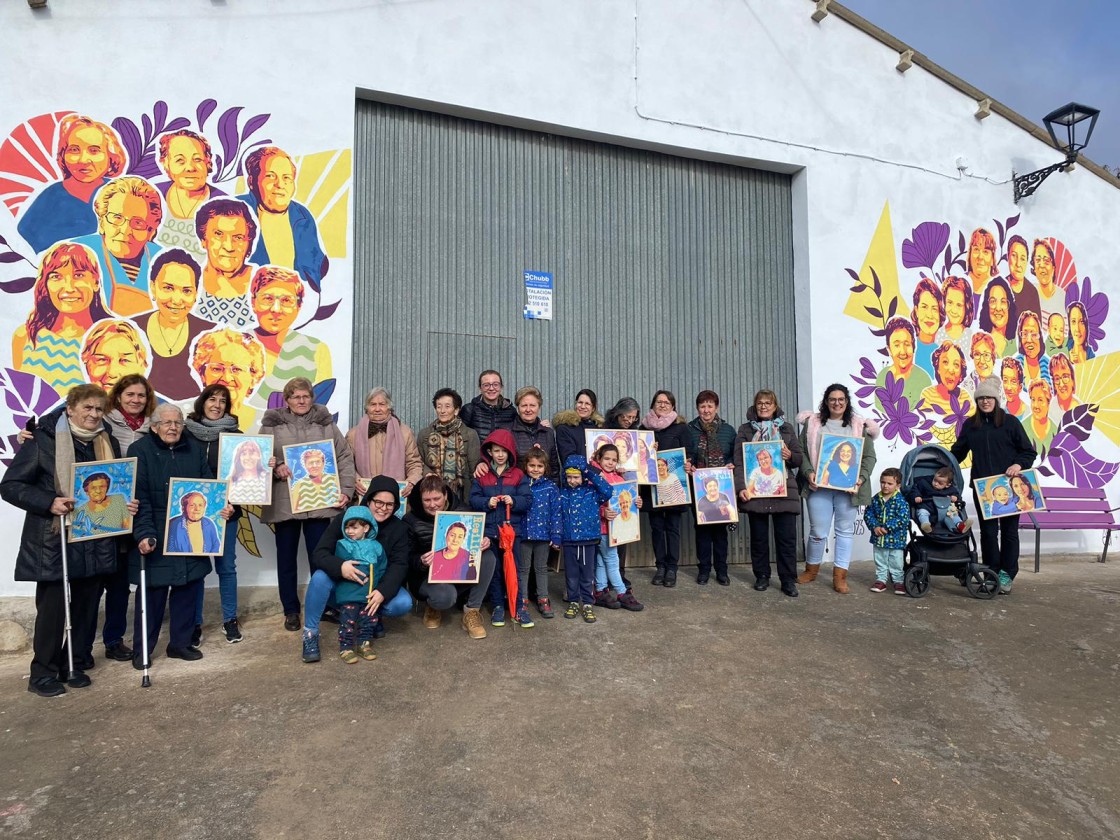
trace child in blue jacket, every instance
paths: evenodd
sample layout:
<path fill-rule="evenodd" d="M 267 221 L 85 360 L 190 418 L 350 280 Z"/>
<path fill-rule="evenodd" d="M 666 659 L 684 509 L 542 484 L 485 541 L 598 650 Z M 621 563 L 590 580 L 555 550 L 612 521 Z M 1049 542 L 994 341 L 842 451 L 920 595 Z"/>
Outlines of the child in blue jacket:
<path fill-rule="evenodd" d="M 871 532 L 871 540 L 876 570 L 876 580 L 870 588 L 872 592 L 885 592 L 888 587 L 888 578 L 893 579 L 895 594 L 906 595 L 903 583 L 903 550 L 906 545 L 910 513 L 909 505 L 901 492 L 902 472 L 896 468 L 888 468 L 882 471 L 880 478 L 881 492 L 875 496 L 865 510 L 864 519 Z"/>
<path fill-rule="evenodd" d="M 343 520 L 343 537 L 336 544 L 335 555 L 342 560 L 351 560 L 366 577 L 366 583 L 357 583 L 344 578 L 334 586 L 334 596 L 340 612 L 339 627 L 340 658 L 347 664 L 355 664 L 360 658 L 373 661 L 376 657 L 372 650 L 374 618 L 365 611 L 368 596 L 380 581 L 387 567 L 387 559 L 384 549 L 377 540 L 378 526 L 368 506 L 358 505 L 347 508 Z"/>
<path fill-rule="evenodd" d="M 470 504 L 473 511 L 486 511 L 485 535 L 495 546 L 499 545 L 499 527 L 507 520 L 507 507 L 509 521 L 515 532 L 514 557 L 518 557 L 523 530 L 523 520 L 531 505 L 532 497 L 528 478 L 518 466 L 515 439 L 508 429 L 498 428 L 488 436 L 482 446 L 482 458 L 489 469 L 471 483 Z M 504 626 L 506 593 L 504 578 L 499 566 L 492 578 L 488 593 L 492 606 L 491 624 L 496 627 Z M 522 627 L 532 627 L 523 590 L 519 595 L 515 619 Z"/>
<path fill-rule="evenodd" d="M 600 506 L 611 497 L 611 486 L 601 475 L 591 471 L 585 457 L 578 455 L 569 455 L 564 464 L 563 484 L 559 491 L 562 521 L 562 534 L 566 589 L 566 596 L 569 603 L 565 613 L 566 618 L 574 619 L 582 613 L 585 622 L 591 623 L 596 620 L 593 610 L 596 551 L 600 540 Z"/>
<path fill-rule="evenodd" d="M 549 466 L 549 457 L 542 448 L 535 446 L 524 456 L 524 467 L 529 477 L 532 501 L 525 520 L 525 533 L 521 542 L 518 568 L 520 591 L 527 594 L 530 566 L 534 573 L 536 585 L 538 610 L 545 619 L 555 617 L 548 596 L 548 561 L 550 548 L 559 548 L 562 541 L 562 523 L 559 490 L 556 484 L 547 477 Z"/>

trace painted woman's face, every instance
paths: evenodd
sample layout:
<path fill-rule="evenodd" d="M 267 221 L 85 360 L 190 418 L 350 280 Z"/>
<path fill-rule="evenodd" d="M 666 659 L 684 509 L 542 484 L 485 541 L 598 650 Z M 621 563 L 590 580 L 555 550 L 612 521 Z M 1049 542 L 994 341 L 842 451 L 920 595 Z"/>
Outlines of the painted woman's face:
<path fill-rule="evenodd" d="M 197 191 L 205 187 L 208 170 L 203 145 L 194 139 L 184 136 L 170 138 L 166 161 L 167 173 L 172 182 L 181 189 L 189 191 Z"/>
<path fill-rule="evenodd" d="M 325 467 L 325 460 L 321 454 L 317 453 L 308 457 L 305 462 L 306 471 L 311 478 L 318 478 L 323 475 Z"/>
<path fill-rule="evenodd" d="M 91 502 L 98 503 L 102 502 L 106 497 L 109 484 L 102 479 L 97 479 L 90 482 L 86 488 L 87 494 Z"/>
<path fill-rule="evenodd" d="M 1006 329 L 1008 324 L 1009 308 L 1009 300 L 1006 292 L 1002 286 L 993 284 L 989 290 L 989 315 L 994 329 L 998 330 L 1006 336 Z"/>
<path fill-rule="evenodd" d="M 129 374 L 144 374 L 145 370 L 141 364 L 136 348 L 131 340 L 123 335 L 109 335 L 98 342 L 88 360 L 87 371 L 91 383 L 99 386 L 108 392 L 120 379 Z"/>
<path fill-rule="evenodd" d="M 659 481 L 663 481 L 667 479 L 669 475 L 669 470 L 667 462 L 663 460 L 657 460 L 657 469 Z"/>
<path fill-rule="evenodd" d="M 1033 317 L 1029 317 L 1023 323 L 1021 334 L 1021 339 L 1025 357 L 1033 361 L 1037 361 L 1041 355 L 1042 347 L 1040 326 L 1038 320 Z"/>
<path fill-rule="evenodd" d="M 969 258 L 972 269 L 972 275 L 977 278 L 985 280 L 989 278 L 994 261 L 994 254 L 984 244 L 981 240 L 976 239 L 970 247 Z"/>
<path fill-rule="evenodd" d="M 160 324 L 169 327 L 177 327 L 185 322 L 197 298 L 198 290 L 194 274 L 188 266 L 177 263 L 168 263 L 161 270 L 152 283 L 152 296 L 160 315 Z"/>
<path fill-rule="evenodd" d="M 1074 385 L 1072 372 L 1069 365 L 1065 363 L 1063 358 L 1056 364 L 1052 362 L 1050 371 L 1053 382 L 1056 395 L 1060 402 L 1068 404 L 1071 400 L 1073 396 Z"/>
<path fill-rule="evenodd" d="M 1045 388 L 1034 388 L 1030 395 L 1031 411 L 1033 419 L 1040 424 L 1045 423 L 1048 413 L 1050 400 Z"/>
<path fill-rule="evenodd" d="M 986 343 L 977 343 L 972 351 L 972 358 L 976 372 L 978 378 L 983 379 L 993 375 L 994 367 L 994 358 L 993 349 Z"/>
<path fill-rule="evenodd" d="M 941 316 L 938 304 L 932 293 L 923 291 L 920 296 L 917 307 L 917 315 L 919 330 L 922 336 L 932 340 L 941 324 Z"/>
<path fill-rule="evenodd" d="M 255 445 L 242 448 L 240 455 L 240 463 L 242 468 L 251 472 L 255 472 L 258 468 L 261 462 L 261 452 Z"/>
<path fill-rule="evenodd" d="M 1054 263 L 1047 249 L 1041 245 L 1035 247 L 1033 258 L 1034 272 L 1041 288 L 1045 289 L 1049 289 L 1054 280 Z"/>
<path fill-rule="evenodd" d="M 853 448 L 847 444 L 842 444 L 839 450 L 839 461 L 843 464 L 849 464 L 852 462 L 853 454 Z"/>
<path fill-rule="evenodd" d="M 75 314 L 85 312 L 91 304 L 97 287 L 97 281 L 93 272 L 76 268 L 68 261 L 49 273 L 47 277 L 47 289 L 52 304 L 61 314 Z"/>
<path fill-rule="evenodd" d="M 890 336 L 888 342 L 888 351 L 896 369 L 901 376 L 907 376 L 912 368 L 914 356 L 914 342 L 909 331 L 905 329 L 896 329 Z"/>
<path fill-rule="evenodd" d="M 1086 341 L 1086 327 L 1084 317 L 1079 309 L 1075 307 L 1069 310 L 1069 323 L 1070 333 L 1073 339 L 1075 346 L 1083 346 Z"/>
<path fill-rule="evenodd" d="M 938 365 L 939 380 L 948 392 L 954 391 L 959 385 L 962 378 L 960 354 L 952 348 L 941 354 Z"/>
<path fill-rule="evenodd" d="M 1008 256 L 1009 273 L 1017 285 L 1024 280 L 1028 264 L 1027 251 L 1026 246 L 1019 242 L 1015 242 L 1009 249 Z"/>
<path fill-rule="evenodd" d="M 760 468 L 764 471 L 769 471 L 772 466 L 772 457 L 769 451 L 765 449 L 760 449 L 757 454 L 757 461 Z"/>
<path fill-rule="evenodd" d="M 446 539 L 446 547 L 448 551 L 454 553 L 459 551 L 463 544 L 465 537 L 465 530 L 461 527 L 452 526 L 447 532 Z"/>
<path fill-rule="evenodd" d="M 252 297 L 252 308 L 262 331 L 271 335 L 279 335 L 292 327 L 300 311 L 300 299 L 292 284 L 284 282 L 275 282 L 262 287 Z"/>
<path fill-rule="evenodd" d="M 959 326 L 963 325 L 965 310 L 965 304 L 964 293 L 961 289 L 955 288 L 950 288 L 946 294 L 945 300 L 946 316 L 948 324 L 952 326 Z"/>
<path fill-rule="evenodd" d="M 105 137 L 99 129 L 93 126 L 82 126 L 71 131 L 64 153 L 64 160 L 71 177 L 81 183 L 96 183 L 107 174 L 110 164 L 110 160 L 106 145 Z"/>
<path fill-rule="evenodd" d="M 1021 388 L 1018 376 L 1012 368 L 1006 368 L 1001 372 L 1001 376 L 1005 398 L 1010 402 L 1019 395 Z"/>

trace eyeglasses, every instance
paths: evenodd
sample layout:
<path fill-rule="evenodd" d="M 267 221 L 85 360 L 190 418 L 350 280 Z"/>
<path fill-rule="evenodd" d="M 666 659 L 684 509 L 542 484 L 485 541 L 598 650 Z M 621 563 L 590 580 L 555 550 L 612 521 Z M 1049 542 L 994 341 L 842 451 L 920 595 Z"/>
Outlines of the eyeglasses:
<path fill-rule="evenodd" d="M 150 230 L 150 226 L 146 217 L 126 217 L 121 214 L 113 212 L 109 212 L 105 214 L 104 219 L 111 225 L 118 228 L 127 222 L 128 227 L 137 232 Z"/>
<path fill-rule="evenodd" d="M 831 397 L 826 400 L 830 404 L 843 404 L 847 402 L 846 397 L 832 398 Z"/>
<path fill-rule="evenodd" d="M 977 361 L 992 361 L 994 358 L 993 354 L 986 352 L 978 352 L 972 354 L 972 358 Z"/>
<path fill-rule="evenodd" d="M 263 308 L 270 310 L 278 306 L 283 311 L 289 312 L 295 310 L 299 303 L 297 298 L 291 295 L 279 296 L 268 294 L 260 295 L 257 299 Z"/>
<path fill-rule="evenodd" d="M 162 420 L 164 421 L 159 421 L 154 425 L 161 425 L 166 427 L 177 428 L 182 427 L 186 424 L 180 420 Z"/>
<path fill-rule="evenodd" d="M 396 507 L 396 503 L 391 501 L 384 501 L 373 499 L 370 503 L 370 507 L 381 509 L 391 509 Z"/>
<path fill-rule="evenodd" d="M 1061 374 L 1053 375 L 1053 379 L 1055 384 L 1062 383 L 1072 383 L 1073 379 L 1072 375 L 1067 373 L 1068 374 Z"/>
<path fill-rule="evenodd" d="M 245 373 L 245 369 L 239 366 L 233 365 L 226 365 L 222 363 L 209 363 L 204 367 L 208 373 L 220 378 L 224 377 L 228 372 L 231 376 L 238 377 Z"/>
<path fill-rule="evenodd" d="M 502 388 L 502 383 L 500 382 L 484 382 L 480 385 L 483 389 L 487 389 Z"/>
<path fill-rule="evenodd" d="M 1054 266 L 1054 261 L 1048 255 L 1043 255 L 1034 257 L 1034 265 L 1045 265 Z"/>
<path fill-rule="evenodd" d="M 662 406 L 670 406 L 672 405 L 671 401 L 665 399 L 655 400 L 655 405 Z"/>

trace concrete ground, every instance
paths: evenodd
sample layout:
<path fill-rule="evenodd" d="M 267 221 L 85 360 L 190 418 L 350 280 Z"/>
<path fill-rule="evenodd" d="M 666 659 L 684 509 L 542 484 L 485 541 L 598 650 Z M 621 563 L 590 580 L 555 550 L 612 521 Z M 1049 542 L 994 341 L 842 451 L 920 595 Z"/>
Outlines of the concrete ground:
<path fill-rule="evenodd" d="M 1041 575 L 1022 573 L 1011 596 L 975 601 L 952 578 L 934 578 L 932 593 L 920 601 L 868 592 L 873 570 L 865 563 L 852 571 L 853 593 L 839 597 L 822 578 L 791 601 L 776 590 L 755 594 L 748 570 L 734 569 L 732 587 L 696 586 L 686 568 L 676 589 L 651 588 L 643 571 L 635 591 L 648 605 L 644 613 L 602 612 L 594 626 L 558 617 L 529 630 L 508 626 L 471 642 L 450 613 L 439 631 L 426 630 L 417 616 L 391 621 L 376 662 L 344 666 L 328 634 L 321 664 L 300 663 L 298 635 L 284 632 L 278 615 L 245 622 L 246 642 L 231 647 L 210 627 L 200 663 L 168 662 L 159 649 L 149 690 L 130 666 L 98 659 L 92 687 L 46 701 L 25 691 L 27 655 L 0 659 L 0 836 L 24 838 L 536 838 L 569 837 L 743 838 L 1115 838 L 1120 836 L 1120 723 L 1116 715 L 1120 667 L 1120 563 L 1100 564 L 1082 558 L 1046 562 Z"/>

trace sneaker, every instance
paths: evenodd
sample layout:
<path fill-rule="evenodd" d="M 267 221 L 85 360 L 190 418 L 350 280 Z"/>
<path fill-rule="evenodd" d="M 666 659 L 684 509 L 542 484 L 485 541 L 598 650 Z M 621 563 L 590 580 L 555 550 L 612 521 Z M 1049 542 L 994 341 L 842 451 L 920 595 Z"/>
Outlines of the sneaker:
<path fill-rule="evenodd" d="M 881 593 L 887 591 L 887 585 L 885 581 L 881 580 L 877 580 L 870 586 L 870 591 L 876 593 Z"/>
<path fill-rule="evenodd" d="M 505 615 L 505 611 L 504 607 L 500 605 L 495 605 L 492 610 L 491 621 L 491 625 L 495 627 L 502 627 L 506 624 Z"/>
<path fill-rule="evenodd" d="M 203 641 L 202 629 L 202 625 L 195 625 L 191 638 L 190 647 L 198 649 Z"/>
<path fill-rule="evenodd" d="M 291 632 L 295 632 L 302 629 L 301 625 L 300 616 L 298 612 L 295 613 L 285 614 L 284 623 L 284 629 Z"/>
<path fill-rule="evenodd" d="M 374 651 L 373 652 L 372 641 L 361 641 L 356 649 L 357 654 L 363 659 L 367 661 L 373 661 L 378 657 Z"/>
<path fill-rule="evenodd" d="M 923 534 L 927 535 L 931 533 L 933 529 L 931 524 L 929 522 L 925 522 L 920 524 L 920 528 Z"/>
<path fill-rule="evenodd" d="M 349 665 L 356 664 L 361 659 L 353 649 L 347 649 L 340 651 L 340 657 L 344 663 Z"/>
<path fill-rule="evenodd" d="M 527 629 L 535 626 L 532 620 L 528 609 L 527 602 L 522 601 L 518 608 L 514 621 L 520 626 Z"/>
<path fill-rule="evenodd" d="M 537 599 L 537 607 L 541 616 L 546 619 L 550 619 L 555 616 L 548 597 Z"/>
<path fill-rule="evenodd" d="M 472 639 L 481 639 L 485 638 L 487 634 L 483 624 L 479 609 L 465 608 L 463 612 L 462 623 L 463 627 Z"/>
<path fill-rule="evenodd" d="M 663 566 L 658 566 L 652 579 L 651 580 L 651 585 L 657 586 L 664 585 L 665 577 L 665 571 Z"/>
<path fill-rule="evenodd" d="M 611 590 L 604 590 L 594 593 L 594 606 L 612 610 L 619 609 L 621 605 L 617 596 Z"/>
<path fill-rule="evenodd" d="M 442 621 L 442 611 L 434 609 L 429 606 L 425 606 L 423 621 L 424 625 L 427 629 L 434 630 L 440 628 Z"/>
<path fill-rule="evenodd" d="M 303 633 L 303 646 L 302 661 L 306 663 L 320 662 L 320 648 L 319 643 L 320 639 L 319 634 L 305 630 Z"/>
<path fill-rule="evenodd" d="M 623 608 L 630 611 L 640 611 L 644 609 L 644 605 L 639 602 L 631 592 L 626 592 L 619 596 L 616 602 Z"/>
<path fill-rule="evenodd" d="M 967 518 L 960 523 L 957 528 L 958 532 L 963 534 L 968 532 L 971 527 L 973 523 L 973 519 Z"/>
<path fill-rule="evenodd" d="M 593 623 L 597 620 L 594 614 L 593 609 L 591 604 L 586 604 L 582 606 L 582 614 L 583 620 L 587 623 Z"/>
<path fill-rule="evenodd" d="M 894 586 L 894 594 L 901 596 L 908 596 L 904 585 L 900 583 L 896 583 Z"/>
<path fill-rule="evenodd" d="M 238 620 L 235 618 L 223 623 L 223 627 L 227 643 L 232 644 L 242 642 L 243 636 L 240 630 Z"/>
<path fill-rule="evenodd" d="M 999 584 L 999 594 L 1010 594 L 1012 590 L 1013 580 L 1006 572 L 1002 571 L 998 572 Z"/>
<path fill-rule="evenodd" d="M 580 604 L 576 601 L 570 601 L 564 613 L 565 618 L 574 619 L 580 615 Z"/>
<path fill-rule="evenodd" d="M 65 685 L 54 677 L 48 676 L 29 681 L 28 686 L 28 691 L 36 694 L 41 697 L 53 697 L 62 695 L 66 693 L 66 689 Z"/>

